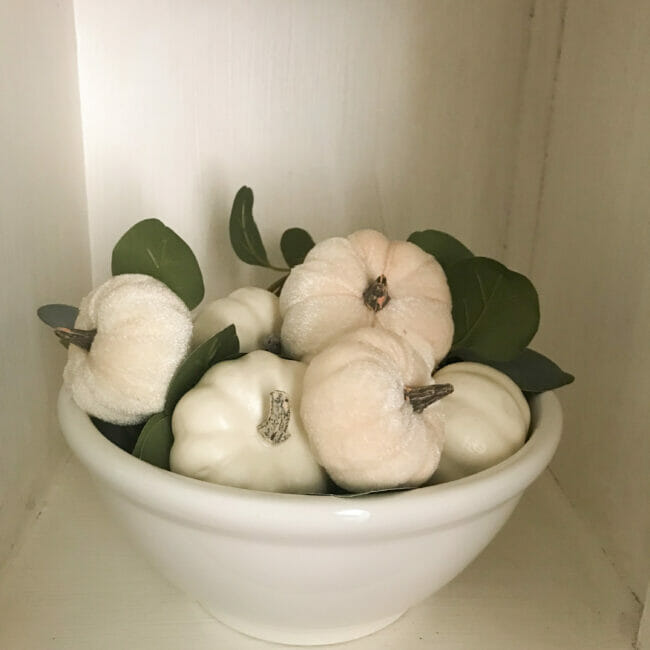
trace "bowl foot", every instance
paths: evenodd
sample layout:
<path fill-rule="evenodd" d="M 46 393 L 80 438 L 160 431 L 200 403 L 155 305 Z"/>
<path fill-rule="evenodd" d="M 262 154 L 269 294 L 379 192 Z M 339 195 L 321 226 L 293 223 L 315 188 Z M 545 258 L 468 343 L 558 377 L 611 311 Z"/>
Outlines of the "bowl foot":
<path fill-rule="evenodd" d="M 215 612 L 204 606 L 207 611 L 217 620 L 239 632 L 258 639 L 286 645 L 313 646 L 334 644 L 354 640 L 374 633 L 393 623 L 402 616 L 404 612 L 382 619 L 356 625 L 328 628 L 307 628 L 303 629 L 296 627 L 267 626 L 226 614 L 222 612 Z"/>

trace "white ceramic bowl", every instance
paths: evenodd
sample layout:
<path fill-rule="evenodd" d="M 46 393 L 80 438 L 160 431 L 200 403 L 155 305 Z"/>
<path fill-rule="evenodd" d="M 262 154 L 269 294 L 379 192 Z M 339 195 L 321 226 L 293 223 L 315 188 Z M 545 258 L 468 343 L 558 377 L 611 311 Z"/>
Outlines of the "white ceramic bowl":
<path fill-rule="evenodd" d="M 164 471 L 134 458 L 105 439 L 63 388 L 58 399 L 59 422 L 69 446 L 89 471 L 112 512 L 144 554 L 168 580 L 199 600 L 218 620 L 248 635 L 276 642 L 301 645 L 335 643 L 363 636 L 387 625 L 459 574 L 484 548 L 508 519 L 525 489 L 546 468 L 559 442 L 562 416 L 557 398 L 550 392 L 537 397 L 532 402 L 532 436 L 522 449 L 501 464 L 458 481 L 406 491 L 349 498 L 274 494 L 213 485 Z"/>

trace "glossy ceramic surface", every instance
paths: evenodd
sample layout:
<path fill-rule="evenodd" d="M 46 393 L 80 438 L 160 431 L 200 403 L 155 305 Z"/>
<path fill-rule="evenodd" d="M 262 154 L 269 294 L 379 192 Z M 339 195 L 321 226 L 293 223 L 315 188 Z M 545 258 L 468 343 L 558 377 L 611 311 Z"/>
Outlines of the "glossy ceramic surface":
<path fill-rule="evenodd" d="M 246 634 L 275 642 L 301 645 L 335 643 L 363 636 L 387 625 L 460 573 L 484 548 L 508 519 L 525 489 L 546 468 L 559 442 L 562 421 L 560 405 L 552 392 L 536 397 L 532 404 L 532 435 L 522 449 L 499 465 L 458 481 L 406 491 L 350 498 L 273 494 L 212 485 L 161 470 L 130 456 L 104 438 L 62 388 L 58 402 L 59 422 L 69 446 L 89 471 L 112 512 L 145 556 L 167 579 L 201 602 L 217 619 Z"/>

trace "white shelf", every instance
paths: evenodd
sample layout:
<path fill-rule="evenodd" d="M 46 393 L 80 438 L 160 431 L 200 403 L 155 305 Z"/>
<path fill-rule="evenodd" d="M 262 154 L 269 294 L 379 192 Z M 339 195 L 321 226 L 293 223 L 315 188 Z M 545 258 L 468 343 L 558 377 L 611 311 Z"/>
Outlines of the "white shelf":
<path fill-rule="evenodd" d="M 529 489 L 510 521 L 484 553 L 457 579 L 389 627 L 372 636 L 344 645 L 351 650 L 413 649 L 462 650 L 559 649 L 576 650 L 619 650 L 633 647 L 641 607 L 627 587 L 623 585 L 603 553 L 578 520 L 551 475 L 546 473 Z M 12 650 L 112 650 L 120 648 L 139 650 L 215 649 L 242 650 L 280 647 L 240 635 L 211 618 L 197 603 L 176 590 L 143 562 L 108 516 L 84 470 L 71 458 L 61 469 L 53 483 L 45 505 L 20 546 L 0 574 L 0 647 Z"/>

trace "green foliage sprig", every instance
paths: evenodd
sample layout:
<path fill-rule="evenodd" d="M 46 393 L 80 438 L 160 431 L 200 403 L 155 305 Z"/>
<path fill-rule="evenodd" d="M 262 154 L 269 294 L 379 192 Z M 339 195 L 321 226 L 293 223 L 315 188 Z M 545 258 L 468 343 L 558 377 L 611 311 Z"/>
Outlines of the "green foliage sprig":
<path fill-rule="evenodd" d="M 495 367 L 509 376 L 525 391 L 533 393 L 554 389 L 572 382 L 575 378 L 562 370 L 551 360 L 527 347 L 538 330 L 540 317 L 538 294 L 530 280 L 493 259 L 474 255 L 471 250 L 454 237 L 441 231 L 429 229 L 412 233 L 407 239 L 436 258 L 446 273 L 452 297 L 452 314 L 455 330 L 454 340 L 450 352 L 440 365 L 462 360 L 477 361 Z M 290 270 L 271 265 L 252 211 L 254 200 L 252 189 L 244 186 L 236 194 L 230 220 L 230 237 L 234 252 L 244 262 L 284 272 Z M 301 263 L 314 244 L 313 238 L 304 229 L 292 228 L 285 231 L 281 239 L 281 252 L 290 268 Z M 268 288 L 279 293 L 286 277 L 284 275 Z"/>

